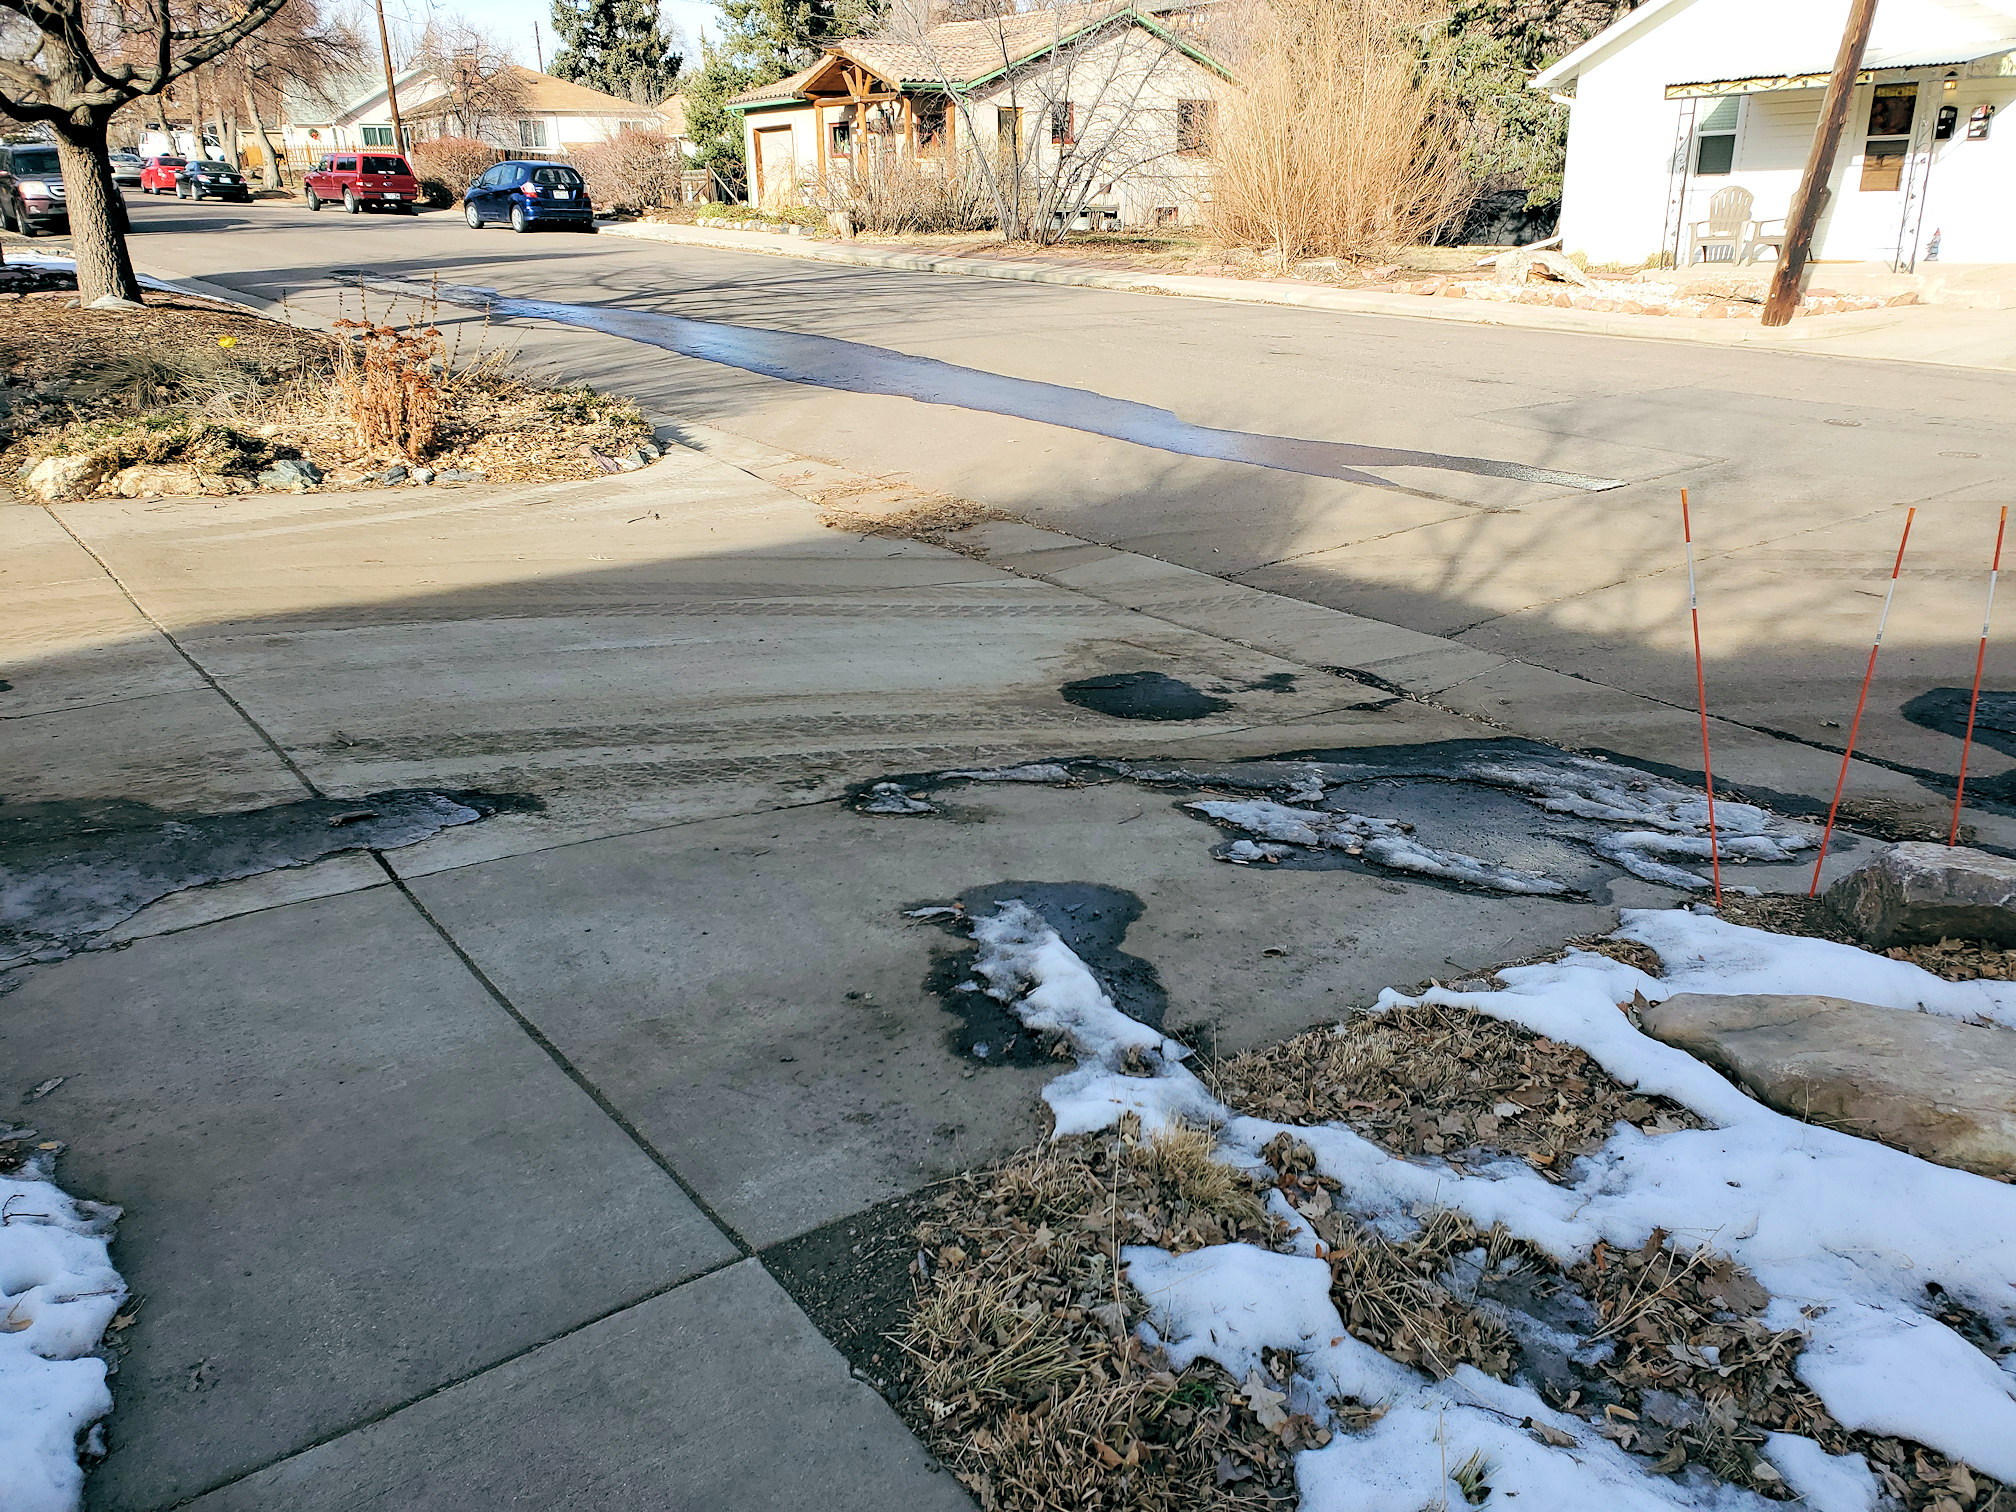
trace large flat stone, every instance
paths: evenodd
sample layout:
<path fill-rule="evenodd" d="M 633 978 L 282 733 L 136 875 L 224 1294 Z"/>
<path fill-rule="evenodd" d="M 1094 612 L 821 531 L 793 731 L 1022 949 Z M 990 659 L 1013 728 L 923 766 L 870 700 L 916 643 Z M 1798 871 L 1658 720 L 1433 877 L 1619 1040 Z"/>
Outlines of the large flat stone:
<path fill-rule="evenodd" d="M 2016 861 L 1972 849 L 1914 841 L 1891 847 L 1872 863 L 1834 882 L 1824 897 L 1831 911 L 1867 944 L 1879 950 L 1902 944 L 1934 943 L 1945 937 L 1991 941 L 2005 946 L 2016 945 Z"/>
<path fill-rule="evenodd" d="M 522 1507 L 564 1512 L 970 1512 L 972 1504 L 950 1473 L 934 1471 L 925 1451 L 872 1389 L 849 1377 L 846 1364 L 756 1261 L 747 1261 L 611 1316 L 388 1417 L 199 1499 L 190 1512 L 405 1512 L 410 1509 Z"/>
<path fill-rule="evenodd" d="M 1876 1140 L 1943 1164 L 2003 1179 L 2016 1172 L 2016 1035 L 2005 1029 L 1820 996 L 1679 994 L 1643 1013 L 1646 1031 L 1699 1057 L 1776 1109 Z"/>
<path fill-rule="evenodd" d="M 114 1384 L 110 1458 L 90 1477 L 90 1504 L 104 1510 L 165 1508 L 735 1256 L 734 1247 L 487 995 L 399 893 L 385 887 L 270 910 L 77 958 L 33 973 L 0 1009 L 0 1057 L 10 1101 L 48 1077 L 70 1078 L 27 1111 L 44 1136 L 70 1142 L 62 1174 L 70 1190 L 125 1206 L 113 1258 L 144 1303 Z"/>

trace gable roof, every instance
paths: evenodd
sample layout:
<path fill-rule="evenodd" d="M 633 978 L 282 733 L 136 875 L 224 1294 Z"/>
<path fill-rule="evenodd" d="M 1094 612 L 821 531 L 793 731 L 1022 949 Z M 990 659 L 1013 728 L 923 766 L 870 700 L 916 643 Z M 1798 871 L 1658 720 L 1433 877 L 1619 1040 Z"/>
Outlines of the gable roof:
<path fill-rule="evenodd" d="M 1960 64 L 2016 48 L 2016 6 L 2009 0 L 1887 0 L 1877 11 L 1862 66 L 1866 70 Z M 1827 13 L 1830 25 L 1815 28 L 1753 27 L 1732 30 L 1727 40 L 1726 63 L 1714 72 L 1717 79 L 1744 79 L 1769 76 L 1826 77 L 1831 71 L 1846 11 L 1845 4 L 1823 0 L 1816 8 Z M 1684 11 L 1698 0 L 1648 0 L 1534 77 L 1530 87 L 1546 90 L 1577 79 L 1582 72 L 1638 39 L 1658 24 Z M 1783 11 L 1795 8 L 1778 0 Z"/>
<path fill-rule="evenodd" d="M 737 94 L 728 103 L 730 110 L 807 99 L 806 86 L 835 58 L 843 58 L 900 87 L 918 85 L 969 88 L 982 84 L 1103 26 L 1119 21 L 1144 28 L 1217 73 L 1229 77 L 1225 68 L 1144 9 L 1125 0 L 1087 0 L 1081 3 L 932 26 L 922 40 L 877 34 L 838 40 L 828 45 L 825 57 L 790 77 Z M 1165 11 L 1185 8 L 1192 0 L 1165 0 L 1146 9 Z"/>
<path fill-rule="evenodd" d="M 511 65 L 525 93 L 526 107 L 536 113 L 615 116 L 644 120 L 655 114 L 654 108 L 580 84 L 516 65 Z"/>

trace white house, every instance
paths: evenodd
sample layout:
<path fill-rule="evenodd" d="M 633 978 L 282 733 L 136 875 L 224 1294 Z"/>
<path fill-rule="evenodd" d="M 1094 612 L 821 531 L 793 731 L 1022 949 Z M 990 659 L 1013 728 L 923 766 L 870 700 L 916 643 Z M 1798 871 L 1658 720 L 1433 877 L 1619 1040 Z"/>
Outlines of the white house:
<path fill-rule="evenodd" d="M 1849 0 L 1650 0 L 1538 75 L 1533 87 L 1572 99 L 1561 227 L 1564 249 L 1600 263 L 1634 263 L 1660 256 L 1689 261 L 1695 225 L 1709 218 L 1711 198 L 1727 187 L 1749 192 L 1763 233 L 1781 230 L 1816 130 L 1822 98 L 1846 22 Z M 1812 253 L 1817 261 L 1881 261 L 1908 270 L 1928 259 L 1968 263 L 2016 262 L 2016 0 L 1880 0 Z M 1704 258 L 1741 254 L 1716 246 Z"/>
<path fill-rule="evenodd" d="M 890 151 L 945 159 L 971 151 L 1019 156 L 1033 174 L 1054 176 L 1066 155 L 1099 168 L 1085 209 L 1090 224 L 1178 224 L 1196 219 L 1206 181 L 1216 95 L 1228 75 L 1198 45 L 1198 0 L 1090 0 L 933 25 L 920 36 L 881 34 L 838 40 L 802 72 L 733 97 L 728 107 L 742 116 L 751 202 L 770 206 L 793 199 L 800 183 L 862 166 L 869 154 Z"/>
<path fill-rule="evenodd" d="M 507 81 L 491 92 L 496 108 L 486 109 L 485 134 L 493 145 L 514 151 L 564 155 L 570 146 L 604 142 L 625 129 L 665 131 L 669 124 L 656 109 L 511 64 Z M 381 74 L 353 80 L 354 91 L 333 106 L 301 91 L 286 99 L 287 117 L 279 131 L 291 156 L 314 156 L 332 149 L 393 146 L 390 102 Z M 447 86 L 429 70 L 415 67 L 394 75 L 397 98 L 408 142 L 456 132 Z"/>

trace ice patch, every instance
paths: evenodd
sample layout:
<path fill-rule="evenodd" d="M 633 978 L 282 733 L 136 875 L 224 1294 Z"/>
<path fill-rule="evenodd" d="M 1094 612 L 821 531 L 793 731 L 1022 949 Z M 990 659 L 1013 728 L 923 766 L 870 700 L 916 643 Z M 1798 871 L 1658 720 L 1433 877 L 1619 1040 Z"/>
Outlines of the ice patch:
<path fill-rule="evenodd" d="M 74 1200 L 32 1167 L 0 1181 L 0 1366 L 0 1485 L 8 1512 L 73 1512 L 82 1505 L 84 1476 L 76 1450 L 82 1436 L 112 1409 L 105 1361 L 92 1355 L 128 1290 L 109 1260 L 108 1244 L 119 1209 Z"/>
<path fill-rule="evenodd" d="M 1313 849 L 1328 849 L 1365 857 L 1392 869 L 1455 881 L 1500 892 L 1533 895 L 1562 895 L 1571 889 L 1554 879 L 1425 845 L 1408 834 L 1406 828 L 1395 822 L 1355 813 L 1305 809 L 1265 800 L 1205 800 L 1190 801 L 1183 806 L 1260 839 Z M 1228 852 L 1224 859 L 1246 861 L 1265 858 Z"/>
<path fill-rule="evenodd" d="M 906 815 L 932 813 L 936 811 L 930 803 L 918 798 L 899 783 L 891 781 L 874 784 L 869 793 L 857 806 L 859 812 L 871 814 L 885 814 Z"/>
<path fill-rule="evenodd" d="M 961 779 L 969 781 L 988 782 L 1050 784 L 1063 784 L 1073 781 L 1070 771 L 1060 763 L 1031 763 L 1007 768 L 954 770 L 939 773 L 940 779 Z"/>

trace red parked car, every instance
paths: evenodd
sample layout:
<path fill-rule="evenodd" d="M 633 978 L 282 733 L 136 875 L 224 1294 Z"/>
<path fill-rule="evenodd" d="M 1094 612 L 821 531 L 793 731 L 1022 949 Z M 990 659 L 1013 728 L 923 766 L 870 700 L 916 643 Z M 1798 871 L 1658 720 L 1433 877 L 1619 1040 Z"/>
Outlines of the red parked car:
<path fill-rule="evenodd" d="M 340 201 L 347 212 L 355 215 L 367 208 L 394 209 L 408 214 L 415 213 L 422 191 L 404 156 L 367 152 L 343 152 L 325 156 L 305 178 L 306 201 L 312 212 L 320 209 L 324 203 Z"/>
<path fill-rule="evenodd" d="M 139 187 L 144 194 L 176 193 L 176 174 L 186 166 L 187 160 L 180 156 L 155 156 L 147 159 L 141 171 Z"/>

